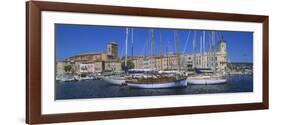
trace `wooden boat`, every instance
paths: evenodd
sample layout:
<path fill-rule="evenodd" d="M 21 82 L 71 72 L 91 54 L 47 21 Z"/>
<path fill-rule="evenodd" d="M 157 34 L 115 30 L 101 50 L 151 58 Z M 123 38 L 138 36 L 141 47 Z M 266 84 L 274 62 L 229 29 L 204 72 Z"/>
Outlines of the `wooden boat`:
<path fill-rule="evenodd" d="M 158 77 L 156 78 L 137 79 L 131 80 L 126 81 L 126 85 L 129 87 L 134 88 L 153 89 L 158 88 L 167 88 L 182 87 L 186 87 L 187 85 L 186 78 L 182 78 L 178 79 L 174 77 Z"/>

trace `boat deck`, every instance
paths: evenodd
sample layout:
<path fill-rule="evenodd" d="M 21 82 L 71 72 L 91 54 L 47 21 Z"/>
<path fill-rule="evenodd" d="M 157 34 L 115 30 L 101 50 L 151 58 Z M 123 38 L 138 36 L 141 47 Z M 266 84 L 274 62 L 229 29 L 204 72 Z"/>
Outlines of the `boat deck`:
<path fill-rule="evenodd" d="M 185 79 L 184 77 L 180 78 L 172 77 L 160 77 L 156 78 L 144 78 L 138 79 L 126 80 L 127 83 L 143 84 L 147 84 L 148 83 L 153 84 L 162 83 L 166 83 L 178 81 Z"/>

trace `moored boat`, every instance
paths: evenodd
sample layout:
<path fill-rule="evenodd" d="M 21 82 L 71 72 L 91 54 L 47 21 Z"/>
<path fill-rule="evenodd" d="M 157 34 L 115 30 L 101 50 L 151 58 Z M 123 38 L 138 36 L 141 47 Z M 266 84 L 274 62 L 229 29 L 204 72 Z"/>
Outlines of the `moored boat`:
<path fill-rule="evenodd" d="M 137 83 L 129 81 L 127 82 L 127 86 L 134 88 L 152 89 L 155 88 L 168 88 L 181 87 L 185 87 L 186 85 L 186 80 L 184 79 L 182 80 L 180 80 L 168 82 L 154 83 Z"/>
<path fill-rule="evenodd" d="M 133 88 L 142 88 L 146 89 L 163 88 L 167 88 L 182 87 L 186 87 L 187 85 L 186 78 L 184 77 L 179 78 L 173 77 L 159 77 L 155 78 L 151 78 L 139 79 L 127 80 L 126 83 L 127 86 Z"/>
<path fill-rule="evenodd" d="M 126 83 L 126 81 L 125 77 L 111 76 L 107 77 L 104 77 L 103 80 L 113 85 L 122 85 Z"/>
<path fill-rule="evenodd" d="M 102 78 L 103 80 L 113 85 L 124 85 L 126 82 L 126 77 L 125 79 L 126 74 L 121 74 L 121 73 L 119 74 L 115 74 L 110 76 L 106 76 Z M 127 28 L 126 27 L 126 31 L 125 46 L 126 46 L 125 49 L 126 47 L 125 52 L 125 72 L 128 72 L 126 71 L 127 69 L 127 49 L 128 41 L 129 35 L 128 37 L 129 33 L 129 29 Z"/>
<path fill-rule="evenodd" d="M 227 83 L 227 79 L 222 77 L 222 76 L 206 75 L 198 75 L 196 76 L 189 76 L 187 79 L 187 83 L 190 84 L 220 84 Z"/>
<path fill-rule="evenodd" d="M 224 75 L 225 75 L 225 72 L 223 72 L 217 68 L 217 66 L 216 62 L 215 62 L 218 58 L 216 54 L 215 41 L 215 33 L 216 32 L 212 31 L 211 38 L 209 42 L 210 47 L 208 51 L 207 52 L 205 51 L 206 43 L 206 35 L 204 30 L 202 33 L 202 36 L 200 36 L 200 44 L 199 42 L 200 48 L 200 53 L 196 55 L 196 33 L 194 33 L 193 46 L 193 58 L 195 61 L 193 62 L 194 66 L 193 65 L 194 72 L 193 74 L 188 76 L 187 81 L 190 84 L 220 84 L 227 83 L 227 80 Z M 219 52 L 221 53 L 225 53 L 226 50 L 225 47 L 221 47 L 225 44 L 222 43 L 226 42 L 223 40 L 222 34 L 220 34 L 221 36 L 220 40 L 221 48 L 219 48 Z M 228 58 L 225 55 L 224 59 Z M 228 63 L 225 60 L 224 64 Z M 204 65 L 203 62 L 206 62 Z M 199 58 L 198 59 L 198 60 L 195 59 Z"/>
<path fill-rule="evenodd" d="M 75 77 L 72 75 L 66 75 L 62 76 L 62 78 L 60 80 L 60 81 L 65 82 L 69 82 L 76 81 Z"/>

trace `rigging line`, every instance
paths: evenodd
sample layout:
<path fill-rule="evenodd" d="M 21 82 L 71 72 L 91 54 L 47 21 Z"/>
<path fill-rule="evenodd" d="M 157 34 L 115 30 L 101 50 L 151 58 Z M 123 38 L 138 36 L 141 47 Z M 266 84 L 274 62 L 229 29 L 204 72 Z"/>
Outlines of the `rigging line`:
<path fill-rule="evenodd" d="M 218 41 L 222 41 L 221 40 L 220 32 L 216 32 L 216 35 L 218 39 Z"/>
<path fill-rule="evenodd" d="M 122 45 L 121 48 L 121 59 L 123 57 L 124 53 L 124 45 Z"/>
<path fill-rule="evenodd" d="M 207 47 L 209 53 L 211 49 L 211 43 L 212 39 L 211 35 L 211 31 L 209 31 L 207 32 L 208 36 L 207 34 L 207 39 L 208 43 L 207 41 Z"/>
<path fill-rule="evenodd" d="M 217 50 L 217 46 L 218 46 L 218 44 L 217 41 L 219 42 L 220 41 L 220 37 L 218 32 L 215 32 L 215 41 L 214 42 L 215 45 L 214 45 L 214 49 Z M 218 39 L 218 40 L 217 40 Z"/>
<path fill-rule="evenodd" d="M 183 53 L 184 55 L 187 47 L 190 34 L 191 31 L 188 31 L 188 34 L 186 39 L 184 48 Z"/>
<path fill-rule="evenodd" d="M 159 42 L 160 46 L 160 55 L 162 58 L 163 54 L 163 50 L 162 39 L 162 32 L 160 32 L 159 36 L 159 40 L 160 44 Z"/>
<path fill-rule="evenodd" d="M 124 47 L 125 49 L 124 45 L 125 46 L 123 42 L 121 42 L 121 61 L 124 55 Z M 125 30 L 125 35 L 126 33 L 126 28 Z M 125 38 L 126 40 L 126 37 Z"/>
<path fill-rule="evenodd" d="M 147 46 L 148 42 L 148 38 L 146 36 L 145 41 L 145 43 L 142 50 L 142 53 L 144 53 L 144 57 L 148 56 L 147 55 L 147 50 L 146 52 L 147 48 L 148 44 Z"/>
<path fill-rule="evenodd" d="M 183 51 L 183 55 L 184 57 L 185 53 L 187 47 L 190 34 L 191 31 L 189 29 L 188 33 L 185 43 L 184 49 Z M 183 62 L 184 64 L 184 65 L 188 64 L 187 63 L 187 60 L 185 58 Z M 185 65 L 185 71 L 187 70 L 187 67 Z"/>

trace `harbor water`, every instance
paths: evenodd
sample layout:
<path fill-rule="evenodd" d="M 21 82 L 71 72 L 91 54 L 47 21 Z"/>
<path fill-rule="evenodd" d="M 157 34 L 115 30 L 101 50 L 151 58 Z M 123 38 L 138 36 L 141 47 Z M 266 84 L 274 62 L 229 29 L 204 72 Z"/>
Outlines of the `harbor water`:
<path fill-rule="evenodd" d="M 247 92 L 253 92 L 253 75 L 232 75 L 228 77 L 227 83 L 214 85 L 187 85 L 186 87 L 176 88 L 154 89 L 142 89 L 130 88 L 126 86 L 122 86 L 112 85 L 102 80 L 86 80 L 80 81 L 66 82 L 56 81 L 55 88 L 55 96 L 56 100 L 73 99 L 78 99 L 101 98 L 125 97 L 148 96 L 172 95 L 202 94 L 226 93 Z"/>

